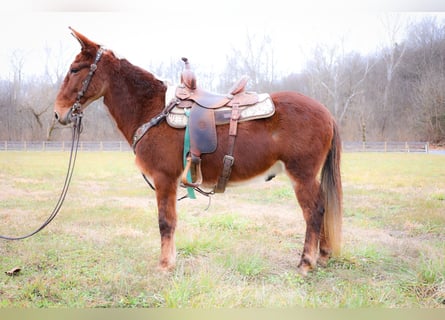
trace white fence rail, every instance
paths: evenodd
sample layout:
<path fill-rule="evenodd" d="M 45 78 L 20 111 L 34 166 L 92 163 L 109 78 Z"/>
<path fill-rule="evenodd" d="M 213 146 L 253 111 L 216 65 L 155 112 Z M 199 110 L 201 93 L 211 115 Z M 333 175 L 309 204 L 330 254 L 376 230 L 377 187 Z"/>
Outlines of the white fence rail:
<path fill-rule="evenodd" d="M 429 153 L 429 142 L 393 142 L 387 141 L 389 142 L 343 142 L 343 151 L 348 152 L 348 151 L 353 152 L 422 152 Z"/>
<path fill-rule="evenodd" d="M 71 147 L 71 142 L 63 141 L 0 141 L 0 151 L 70 151 Z M 131 151 L 131 148 L 126 141 L 79 141 L 79 151 Z"/>
<path fill-rule="evenodd" d="M 343 151 L 348 152 L 424 152 L 429 153 L 429 146 L 428 142 L 352 142 L 343 142 Z M 65 141 L 0 141 L 0 151 L 69 151 L 71 147 L 71 142 Z M 79 144 L 79 151 L 115 151 L 126 152 L 132 150 L 126 141 L 81 141 Z"/>

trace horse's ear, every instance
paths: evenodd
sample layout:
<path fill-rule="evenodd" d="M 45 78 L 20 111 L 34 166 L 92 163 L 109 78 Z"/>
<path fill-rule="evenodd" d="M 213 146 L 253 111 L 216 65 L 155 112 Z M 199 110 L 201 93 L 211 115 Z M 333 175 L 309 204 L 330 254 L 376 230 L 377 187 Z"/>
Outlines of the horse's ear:
<path fill-rule="evenodd" d="M 90 47 L 98 46 L 97 45 L 86 37 L 75 30 L 71 27 L 68 28 L 71 30 L 72 34 L 79 42 L 81 46 L 82 50 L 86 50 Z"/>

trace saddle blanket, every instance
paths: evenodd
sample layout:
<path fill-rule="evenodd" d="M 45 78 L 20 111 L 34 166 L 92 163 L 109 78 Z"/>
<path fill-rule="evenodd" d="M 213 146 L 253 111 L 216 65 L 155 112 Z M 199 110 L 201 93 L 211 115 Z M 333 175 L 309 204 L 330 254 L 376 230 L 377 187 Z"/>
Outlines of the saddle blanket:
<path fill-rule="evenodd" d="M 275 107 L 270 95 L 266 93 L 258 94 L 258 102 L 251 105 L 244 105 L 239 107 L 240 113 L 240 117 L 239 122 L 270 117 L 275 113 Z M 169 125 L 175 128 L 185 128 L 188 122 L 188 118 L 185 114 L 185 108 L 176 107 L 167 115 L 167 121 Z M 225 124 L 230 122 L 232 107 L 222 107 L 214 110 L 215 121 L 216 125 Z M 198 105 L 193 107 L 199 107 Z"/>

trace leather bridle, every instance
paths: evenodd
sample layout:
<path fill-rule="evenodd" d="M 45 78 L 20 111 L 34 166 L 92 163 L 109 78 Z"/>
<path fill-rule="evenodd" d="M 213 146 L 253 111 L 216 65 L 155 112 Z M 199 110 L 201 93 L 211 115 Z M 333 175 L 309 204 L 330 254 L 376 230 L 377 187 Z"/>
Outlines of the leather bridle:
<path fill-rule="evenodd" d="M 80 101 L 83 97 L 89 86 L 91 81 L 94 74 L 97 69 L 97 65 L 101 58 L 103 53 L 104 53 L 105 49 L 101 46 L 98 50 L 96 54 L 95 61 L 90 65 L 89 72 L 85 80 L 83 81 L 81 90 L 78 93 L 76 99 L 67 116 L 69 121 L 69 122 L 73 122 L 78 117 L 82 117 L 83 114 L 82 109 L 82 105 Z"/>

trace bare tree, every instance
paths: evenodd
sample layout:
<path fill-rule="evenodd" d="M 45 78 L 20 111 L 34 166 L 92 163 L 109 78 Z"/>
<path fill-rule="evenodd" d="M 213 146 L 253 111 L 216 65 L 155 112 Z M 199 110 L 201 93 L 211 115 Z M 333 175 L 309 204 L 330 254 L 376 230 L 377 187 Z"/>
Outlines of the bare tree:
<path fill-rule="evenodd" d="M 8 77 L 8 78 L 3 81 L 2 86 L 2 90 L 4 93 L 2 97 L 3 104 L 2 109 L 2 122 L 6 122 L 6 124 L 0 128 L 2 135 L 6 139 L 13 139 L 22 132 L 21 127 L 24 118 L 21 115 L 21 101 L 23 100 L 24 86 L 24 67 L 26 59 L 26 55 L 25 51 L 17 49 L 11 52 L 10 59 L 11 72 Z"/>
<path fill-rule="evenodd" d="M 397 14 L 388 14 L 382 21 L 386 31 L 386 41 L 385 46 L 382 50 L 382 55 L 386 68 L 386 76 L 383 94 L 383 99 L 380 113 L 382 118 L 381 123 L 381 137 L 385 138 L 388 123 L 390 118 L 392 118 L 390 100 L 390 94 L 395 73 L 400 65 L 406 50 L 406 42 L 399 44 L 397 39 L 400 37 L 400 33 L 404 31 L 406 25 L 402 18 L 402 16 Z"/>
<path fill-rule="evenodd" d="M 318 46 L 314 52 L 314 60 L 309 63 L 307 71 L 310 73 L 310 77 L 312 81 L 312 95 L 319 98 L 323 102 L 329 107 L 339 123 L 342 124 L 346 116 L 359 96 L 363 94 L 363 85 L 373 65 L 370 64 L 369 60 L 354 52 L 346 54 L 343 50 L 339 50 L 337 46 L 329 47 Z"/>
<path fill-rule="evenodd" d="M 59 88 L 68 69 L 69 63 L 67 56 L 68 48 L 60 41 L 58 47 L 54 48 L 54 47 L 45 46 L 44 50 L 45 54 L 45 69 L 43 77 L 47 81 L 53 84 L 53 86 Z"/>
<path fill-rule="evenodd" d="M 154 74 L 162 80 L 166 80 L 176 85 L 179 81 L 181 72 L 184 68 L 184 64 L 180 57 L 175 58 L 171 58 L 168 62 L 157 63 L 153 63 L 153 62 L 149 64 L 149 71 Z"/>
<path fill-rule="evenodd" d="M 220 90 L 227 90 L 237 79 L 243 75 L 247 75 L 250 80 L 249 85 L 253 87 L 255 91 L 268 91 L 276 79 L 275 60 L 275 52 L 273 47 L 272 38 L 267 34 L 257 34 L 253 35 L 248 32 L 246 34 L 245 43 L 243 47 L 232 48 L 232 52 L 226 56 L 226 69 L 221 79 Z"/>
<path fill-rule="evenodd" d="M 430 70 L 422 75 L 418 85 L 415 90 L 415 94 L 413 99 L 416 112 L 416 123 L 420 126 L 420 130 L 426 139 L 433 142 L 441 142 L 445 137 L 445 75 L 437 72 L 434 70 Z"/>
<path fill-rule="evenodd" d="M 426 18 L 420 22 L 411 26 L 408 39 L 408 45 L 410 49 L 409 61 L 405 64 L 406 73 L 416 76 L 413 79 L 414 84 L 412 92 L 413 111 L 415 115 L 412 125 L 420 133 L 423 138 L 433 142 L 440 142 L 445 140 L 445 31 L 445 25 L 439 25 L 435 18 Z"/>
<path fill-rule="evenodd" d="M 23 81 L 23 69 L 25 64 L 26 58 L 26 53 L 22 50 L 15 49 L 12 53 L 10 58 L 12 71 L 12 83 L 13 83 L 11 99 L 12 98 L 11 104 L 12 103 L 17 106 L 21 93 Z"/>

